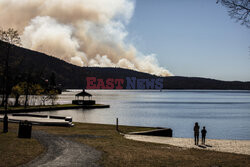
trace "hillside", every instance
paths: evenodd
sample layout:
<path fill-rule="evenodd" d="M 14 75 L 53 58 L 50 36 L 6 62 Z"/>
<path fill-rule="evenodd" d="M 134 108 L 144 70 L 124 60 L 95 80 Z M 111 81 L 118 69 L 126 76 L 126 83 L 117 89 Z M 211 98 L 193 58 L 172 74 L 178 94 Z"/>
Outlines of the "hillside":
<path fill-rule="evenodd" d="M 117 68 L 111 68 L 89 67 L 81 67 L 70 64 L 64 61 L 59 59 L 42 53 L 19 47 L 14 46 L 11 52 L 9 60 L 10 60 L 10 74 L 12 78 L 22 73 L 28 73 L 30 72 L 38 74 L 44 78 L 48 78 L 52 73 L 55 73 L 56 79 L 57 84 L 62 84 L 63 88 L 74 88 L 81 89 L 85 84 L 84 82 L 86 77 L 94 77 L 106 79 L 107 78 L 120 78 L 133 77 L 146 79 L 151 78 L 156 78 L 157 76 L 152 75 L 127 69 Z M 164 77 L 164 89 L 213 89 L 250 90 L 250 82 L 242 82 L 236 81 L 234 82 L 222 81 L 211 79 L 202 78 L 194 77 L 184 77 L 175 76 L 171 77 Z M 7 52 L 6 45 L 4 42 L 0 41 L 0 74 L 3 73 L 4 60 Z"/>

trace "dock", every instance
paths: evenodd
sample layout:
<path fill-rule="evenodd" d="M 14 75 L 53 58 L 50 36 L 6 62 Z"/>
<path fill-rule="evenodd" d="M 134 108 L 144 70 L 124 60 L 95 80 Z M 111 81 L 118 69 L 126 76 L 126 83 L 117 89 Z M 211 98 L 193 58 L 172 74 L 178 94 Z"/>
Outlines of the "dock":
<path fill-rule="evenodd" d="M 65 126 L 67 127 L 74 126 L 73 122 L 72 124 L 72 117 L 56 116 L 41 115 L 35 114 L 11 114 L 13 115 L 8 115 L 8 121 L 12 123 L 18 123 L 21 121 L 28 121 L 34 125 L 49 126 Z M 0 115 L 0 121 L 4 121 L 3 120 L 4 115 Z"/>
<path fill-rule="evenodd" d="M 168 128 L 157 128 L 157 129 L 145 131 L 134 132 L 130 132 L 129 135 L 140 135 L 153 136 L 157 136 L 168 137 L 172 137 L 172 133 L 173 133 L 172 129 Z"/>

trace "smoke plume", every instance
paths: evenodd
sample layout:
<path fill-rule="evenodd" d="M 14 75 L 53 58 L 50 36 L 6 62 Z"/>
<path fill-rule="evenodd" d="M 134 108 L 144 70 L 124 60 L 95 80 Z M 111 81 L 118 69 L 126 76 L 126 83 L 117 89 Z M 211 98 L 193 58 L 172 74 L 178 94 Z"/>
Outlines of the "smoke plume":
<path fill-rule="evenodd" d="M 45 0 L 0 0 L 0 20 L 1 26 L 5 29 L 11 27 L 16 29 L 20 32 L 23 46 L 34 50 L 40 51 L 64 60 L 70 63 L 80 66 L 120 67 L 149 73 L 157 75 L 166 76 L 172 75 L 169 71 L 159 66 L 154 55 L 143 55 L 131 44 L 125 42 L 125 39 L 128 34 L 126 27 L 130 20 L 133 14 L 135 3 L 131 0 Z"/>

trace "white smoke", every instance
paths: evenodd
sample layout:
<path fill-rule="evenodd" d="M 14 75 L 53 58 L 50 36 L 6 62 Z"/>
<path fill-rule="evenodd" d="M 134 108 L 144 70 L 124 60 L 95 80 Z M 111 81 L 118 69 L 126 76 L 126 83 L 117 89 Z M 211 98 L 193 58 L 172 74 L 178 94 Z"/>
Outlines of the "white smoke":
<path fill-rule="evenodd" d="M 134 46 L 124 41 L 128 34 L 126 27 L 130 20 L 133 14 L 135 3 L 131 0 L 44 0 L 0 0 L 0 21 L 3 28 L 13 27 L 21 32 L 21 36 L 24 47 L 43 52 L 79 66 L 119 67 L 132 69 L 157 75 L 166 76 L 172 75 L 169 71 L 159 66 L 155 55 L 143 55 L 138 52 Z"/>

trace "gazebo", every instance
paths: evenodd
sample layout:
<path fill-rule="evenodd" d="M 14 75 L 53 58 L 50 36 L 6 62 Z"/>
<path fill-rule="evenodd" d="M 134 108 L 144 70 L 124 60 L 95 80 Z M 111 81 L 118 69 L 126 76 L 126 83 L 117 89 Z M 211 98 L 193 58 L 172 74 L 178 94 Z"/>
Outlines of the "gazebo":
<path fill-rule="evenodd" d="M 83 88 L 83 91 L 75 95 L 75 100 L 72 100 L 72 104 L 83 105 L 93 105 L 95 104 L 95 100 L 92 100 L 92 96 L 89 92 L 88 94 Z M 84 97 L 88 97 L 88 100 L 84 100 Z M 82 97 L 82 100 L 79 100 L 79 97 Z"/>
<path fill-rule="evenodd" d="M 86 96 L 90 99 L 88 100 L 92 100 L 92 96 L 89 92 L 88 94 L 83 88 L 83 91 L 75 95 L 75 101 L 76 99 L 79 100 L 79 97 L 83 97 L 83 101 L 85 96 L 86 98 Z"/>

